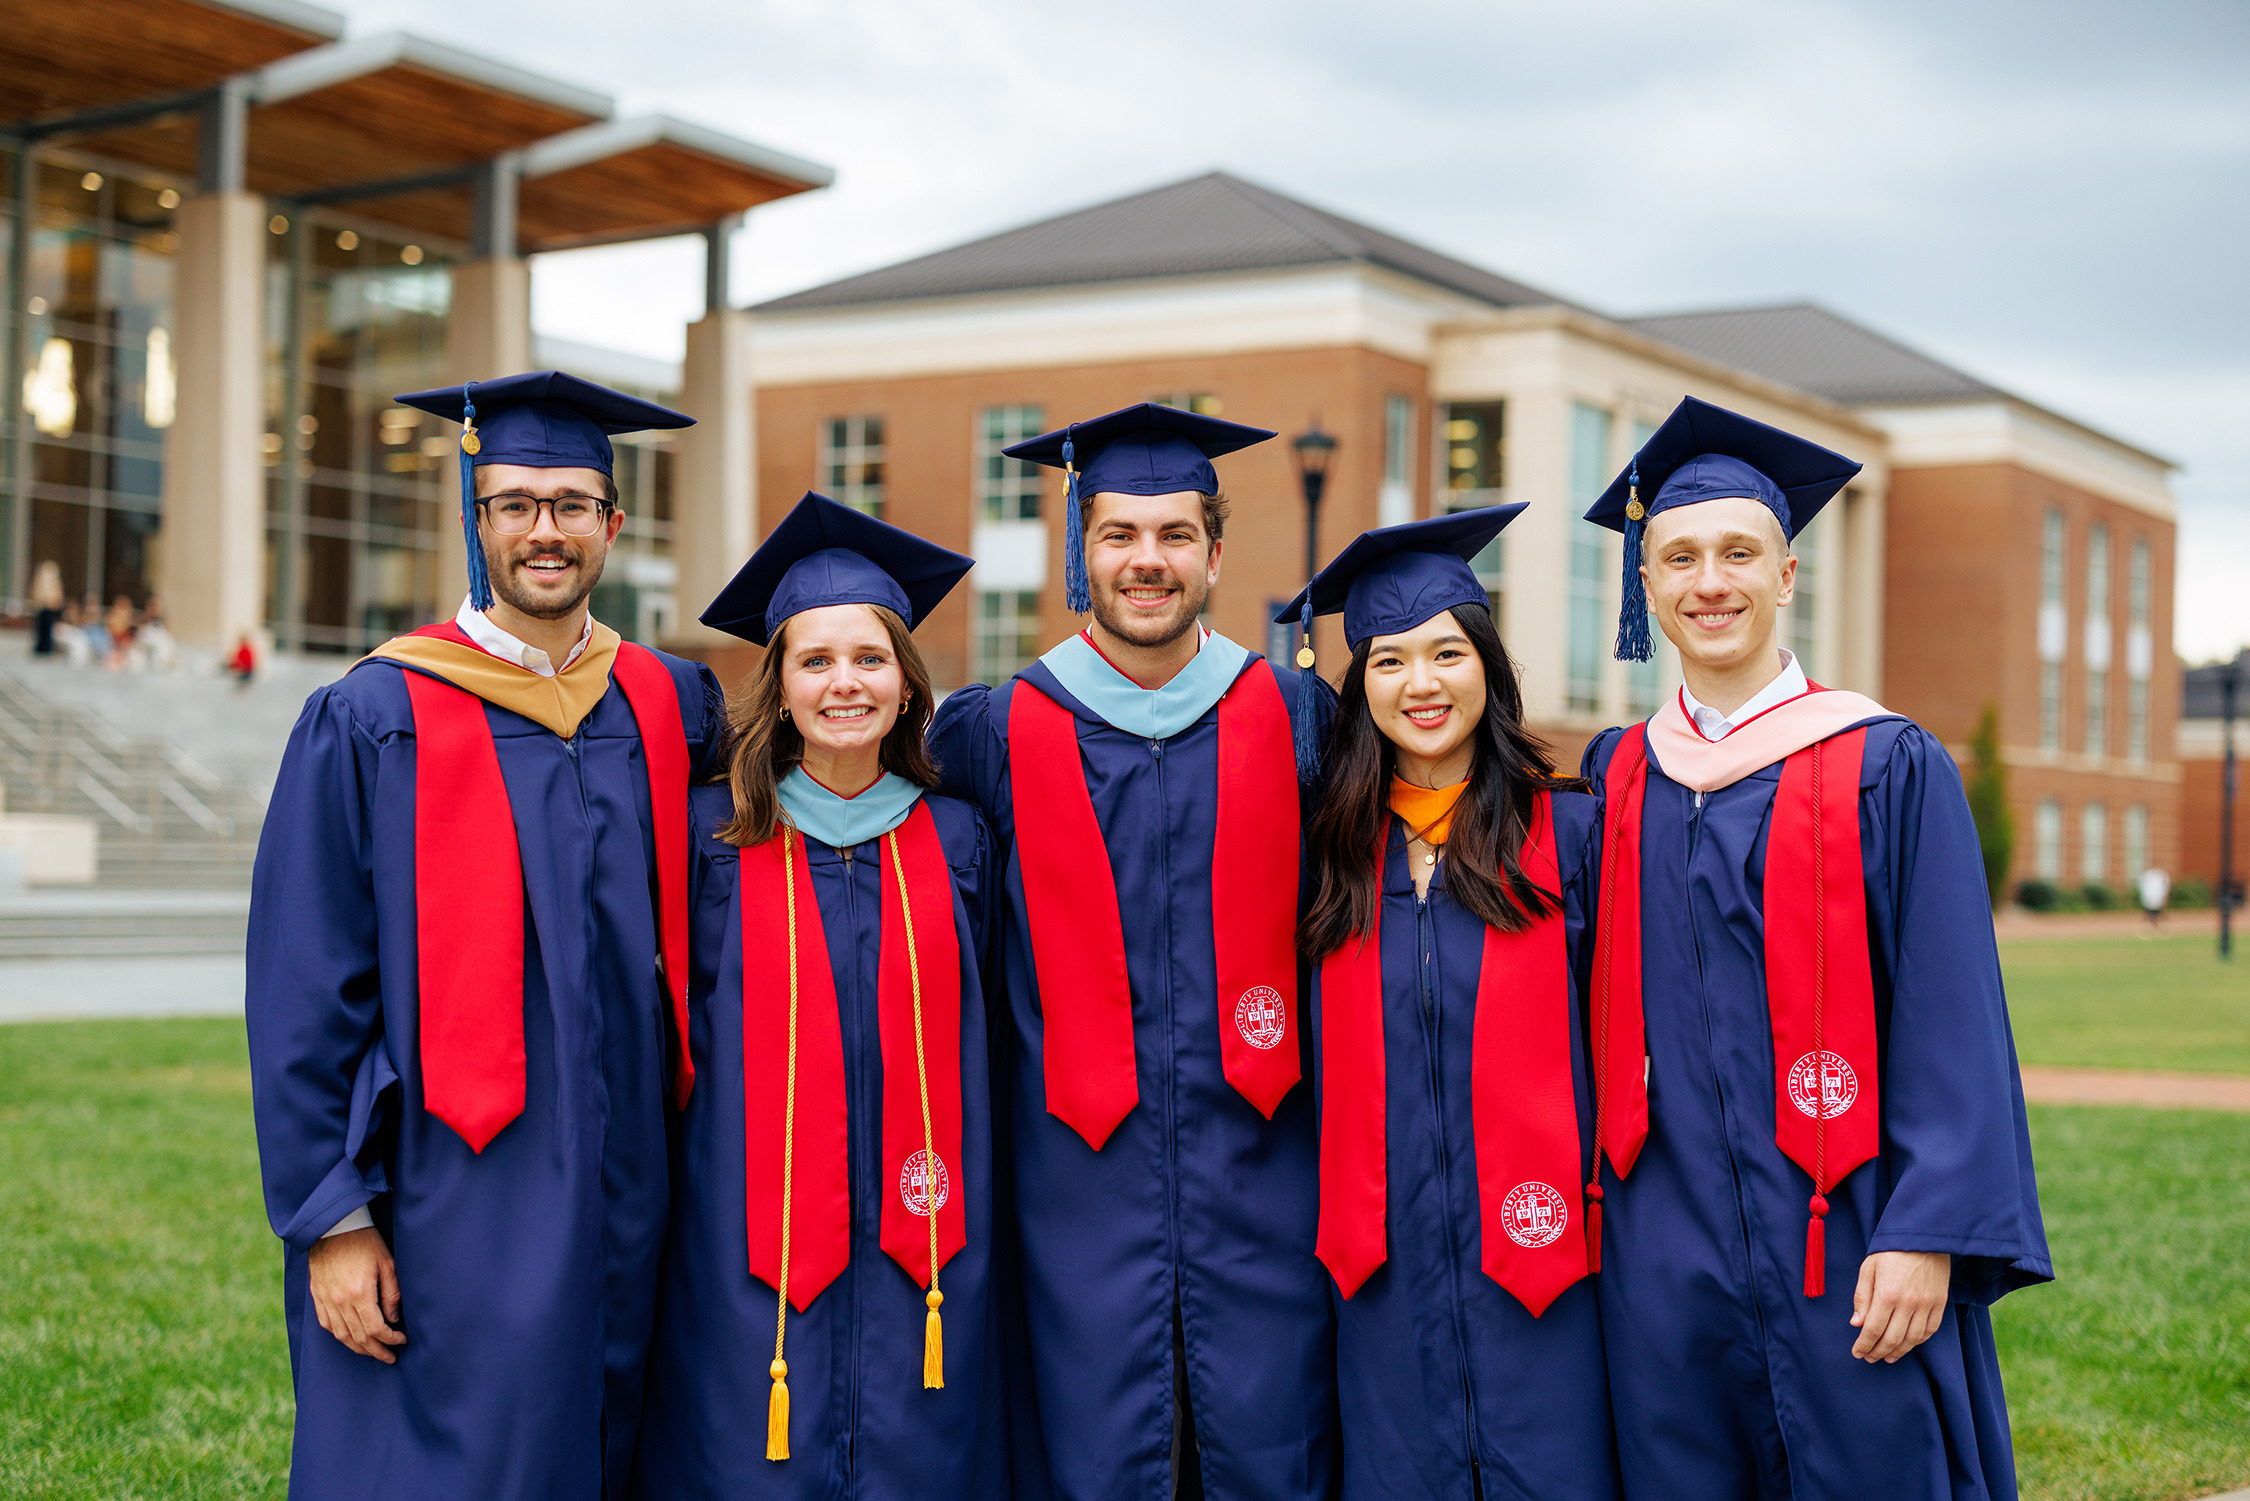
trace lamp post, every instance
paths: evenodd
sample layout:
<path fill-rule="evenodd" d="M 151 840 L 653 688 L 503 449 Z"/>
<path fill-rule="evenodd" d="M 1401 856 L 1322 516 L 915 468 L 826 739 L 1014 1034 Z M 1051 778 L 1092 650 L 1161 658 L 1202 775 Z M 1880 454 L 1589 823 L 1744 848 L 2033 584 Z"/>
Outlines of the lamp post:
<path fill-rule="evenodd" d="M 1305 548 L 1306 552 L 1306 578 L 1309 585 L 1318 568 L 1317 519 L 1331 457 L 1337 446 L 1337 439 L 1321 430 L 1316 417 L 1312 427 L 1293 441 L 1306 510 Z"/>
<path fill-rule="evenodd" d="M 2238 769 L 2234 740 L 2237 695 L 2246 653 L 2241 652 L 2221 670 L 2223 767 L 2218 904 L 2219 925 L 2218 952 L 2220 959 L 2231 958 L 2231 918 L 2235 885 L 2234 856 L 2235 815 L 2238 790 Z"/>

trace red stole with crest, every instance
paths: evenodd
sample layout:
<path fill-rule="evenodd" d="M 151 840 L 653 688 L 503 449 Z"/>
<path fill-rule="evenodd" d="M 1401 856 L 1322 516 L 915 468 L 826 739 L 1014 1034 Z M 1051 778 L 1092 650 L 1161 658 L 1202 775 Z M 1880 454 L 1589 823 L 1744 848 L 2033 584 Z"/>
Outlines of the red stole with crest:
<path fill-rule="evenodd" d="M 1572 1075 L 1565 917 L 1555 909 L 1517 933 L 1485 927 L 1472 1032 L 1471 1097 L 1484 1271 L 1538 1316 L 1588 1269 L 1584 1239 L 1569 1233 L 1568 1185 L 1574 1184 L 1583 1159 Z M 1322 1099 L 1319 1227 L 1316 1251 L 1348 1301 L 1387 1258 L 1387 1100 L 1380 920 L 1377 931 L 1344 944 L 1322 964 Z M 1520 860 L 1524 876 L 1544 891 L 1561 893 L 1550 793 L 1540 792 Z"/>
<path fill-rule="evenodd" d="M 1073 714 L 1021 677 L 1015 682 L 1009 720 L 1010 770 L 1020 868 L 1044 1025 L 1044 1075 L 1049 1109 L 1098 1151 L 1138 1099 L 1131 993 L 1114 872 L 1087 787 Z M 1222 1063 L 1227 1080 L 1268 1119 L 1300 1076 L 1294 946 L 1299 807 L 1290 719 L 1271 666 L 1260 658 L 1242 672 L 1218 703 L 1217 827 L 1213 854 L 1212 905 Z M 1291 877 L 1276 879 L 1275 861 L 1284 861 Z"/>

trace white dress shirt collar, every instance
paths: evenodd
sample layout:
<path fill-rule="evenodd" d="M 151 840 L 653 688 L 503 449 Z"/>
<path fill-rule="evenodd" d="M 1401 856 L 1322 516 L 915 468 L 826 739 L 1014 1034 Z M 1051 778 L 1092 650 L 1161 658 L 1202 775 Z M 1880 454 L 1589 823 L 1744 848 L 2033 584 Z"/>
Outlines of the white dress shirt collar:
<path fill-rule="evenodd" d="M 1781 673 L 1768 685 L 1730 714 L 1724 714 L 1697 701 L 1684 685 L 1680 689 L 1682 707 L 1703 737 L 1714 742 L 1722 739 L 1735 728 L 1779 704 L 1810 691 L 1806 674 L 1792 653 L 1783 648 L 1780 653 L 1783 665 Z"/>
<path fill-rule="evenodd" d="M 553 677 L 561 670 L 567 670 L 592 643 L 594 622 L 589 612 L 582 635 L 558 669 L 545 651 L 531 646 L 492 622 L 487 615 L 474 609 L 466 596 L 454 622 L 479 648 L 503 660 L 515 663 L 543 677 Z"/>

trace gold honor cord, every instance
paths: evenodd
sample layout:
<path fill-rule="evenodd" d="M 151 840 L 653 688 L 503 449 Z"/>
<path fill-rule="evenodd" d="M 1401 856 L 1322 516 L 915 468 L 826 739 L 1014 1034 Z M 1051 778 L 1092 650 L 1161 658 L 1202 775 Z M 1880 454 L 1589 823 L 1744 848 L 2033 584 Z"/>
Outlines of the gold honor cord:
<path fill-rule="evenodd" d="M 797 1073 L 799 992 L 799 976 L 794 871 L 789 829 L 785 825 L 781 831 L 789 941 L 788 1055 L 786 1068 L 781 1248 L 774 1355 L 769 1371 L 773 1381 L 769 1402 L 766 1458 L 778 1462 L 790 1458 L 788 1436 L 790 1412 L 786 1362 L 783 1355 L 788 1296 L 793 1188 L 794 1105 Z"/>
<path fill-rule="evenodd" d="M 896 829 L 887 834 L 904 923 L 912 994 L 916 1059 L 921 1113 L 925 1136 L 925 1200 L 928 1210 L 930 1284 L 925 1299 L 928 1310 L 926 1319 L 923 1382 L 925 1389 L 940 1389 L 944 1386 L 942 1320 L 939 1311 L 944 1298 L 938 1287 L 938 1184 L 939 1158 L 935 1152 L 925 1053 L 922 996 L 910 898 Z"/>

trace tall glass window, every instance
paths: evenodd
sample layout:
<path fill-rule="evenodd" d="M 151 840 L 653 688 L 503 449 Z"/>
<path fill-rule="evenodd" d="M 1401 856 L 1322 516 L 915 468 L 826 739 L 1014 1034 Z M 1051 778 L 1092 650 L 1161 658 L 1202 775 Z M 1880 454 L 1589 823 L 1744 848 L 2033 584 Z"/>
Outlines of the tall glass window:
<path fill-rule="evenodd" d="M 1044 431 L 1043 409 L 1036 405 L 987 407 L 980 413 L 975 452 L 979 487 L 979 516 L 989 522 L 1035 520 L 1040 516 L 1043 470 L 1037 463 L 1007 457 L 1003 450 Z"/>
<path fill-rule="evenodd" d="M 120 595 L 144 605 L 156 577 L 160 527 L 163 430 L 172 422 L 177 384 L 170 329 L 177 192 L 116 174 L 58 151 L 38 158 L 30 190 L 34 218 L 23 246 L 28 280 L 22 306 L 7 310 L 8 336 L 20 338 L 23 384 L 0 401 L 24 443 L 19 450 L 0 451 L 0 477 L 8 481 L 6 592 L 15 594 L 40 562 L 56 562 L 69 592 L 108 603 Z M 0 207 L 0 234 L 8 254 L 16 250 L 11 199 Z M 8 160 L 5 174 L 12 188 L 16 161 Z"/>
<path fill-rule="evenodd" d="M 821 475 L 823 491 L 831 498 L 880 519 L 884 510 L 885 442 L 884 418 L 875 413 L 830 418 L 821 424 L 817 472 Z"/>
<path fill-rule="evenodd" d="M 2035 811 L 2034 828 L 2035 837 L 2034 866 L 2037 878 L 2058 883 L 2063 876 L 2063 810 L 2059 801 L 2050 799 L 2038 804 Z"/>
<path fill-rule="evenodd" d="M 2042 580 L 2041 601 L 2043 605 L 2061 606 L 2064 602 L 2065 574 L 2067 563 L 2067 522 L 2061 510 L 2049 510 L 2044 515 L 2042 538 Z"/>
<path fill-rule="evenodd" d="M 2110 675 L 2107 670 L 2090 668 L 2086 675 L 2085 704 L 2085 754 L 2091 757 L 2106 756 L 2108 747 L 2108 691 Z"/>
<path fill-rule="evenodd" d="M 2153 664 L 2153 642 L 2150 635 L 2151 557 L 2149 538 L 2137 535 L 2131 545 L 2129 571 L 2129 625 L 2127 655 L 2128 689 L 2127 714 L 2127 756 L 2134 762 L 2145 762 L 2148 754 L 2148 681 Z"/>
<path fill-rule="evenodd" d="M 1448 482 L 1444 509 L 1450 513 L 1500 503 L 1504 479 L 1505 403 L 1456 403 L 1446 407 L 1443 422 Z M 1481 549 L 1470 564 L 1485 587 L 1497 626 L 1502 618 L 1505 588 L 1505 534 Z"/>
<path fill-rule="evenodd" d="M 1415 401 L 1405 394 L 1391 393 L 1385 400 L 1383 481 L 1378 499 L 1378 523 L 1385 526 L 1403 524 L 1414 519 L 1415 507 L 1411 481 L 1415 430 Z"/>
<path fill-rule="evenodd" d="M 2125 866 L 2122 874 L 2126 881 L 2136 881 L 2149 866 L 2148 853 L 2149 810 L 2145 804 L 2133 804 L 2124 810 L 2124 846 Z"/>
<path fill-rule="evenodd" d="M 1603 628 L 1606 574 L 1609 566 L 1606 530 L 1575 517 L 1592 504 L 1607 483 L 1611 414 L 1599 408 L 1575 403 L 1572 410 L 1571 450 L 1572 506 L 1568 608 L 1568 707 L 1575 712 L 1596 712 L 1600 706 L 1601 674 L 1608 637 Z"/>
<path fill-rule="evenodd" d="M 1787 644 L 1807 674 L 1813 673 L 1817 641 L 1817 602 L 1820 585 L 1820 540 L 1822 529 L 1816 520 L 1794 539 L 1792 549 L 1797 559 L 1794 594 L 1789 610 Z"/>
<path fill-rule="evenodd" d="M 2107 819 L 2106 803 L 2090 802 L 2083 807 L 2081 815 L 2081 880 L 2087 883 L 2103 883 L 2108 880 Z"/>
<path fill-rule="evenodd" d="M 1038 654 L 1038 594 L 1034 591 L 979 591 L 976 604 L 973 674 L 976 681 L 999 686 L 1032 662 Z"/>
<path fill-rule="evenodd" d="M 319 651 L 356 654 L 458 607 L 462 582 L 435 576 L 442 529 L 458 525 L 457 460 L 453 425 L 392 403 L 392 394 L 442 383 L 451 285 L 448 265 L 424 248 L 351 223 L 307 215 L 273 220 L 268 241 L 268 290 L 278 358 L 268 389 L 267 486 L 269 558 L 267 619 L 281 645 Z"/>
<path fill-rule="evenodd" d="M 2097 523 L 2089 529 L 2086 586 L 2086 679 L 2085 754 L 2096 757 L 2107 756 L 2109 749 L 2109 690 L 2112 655 L 2111 622 L 2111 552 L 2109 527 Z"/>
<path fill-rule="evenodd" d="M 2062 692 L 2062 665 L 2058 662 L 2042 662 L 2040 670 L 2039 703 L 2040 745 L 2043 750 L 2056 751 L 2061 750 Z"/>

